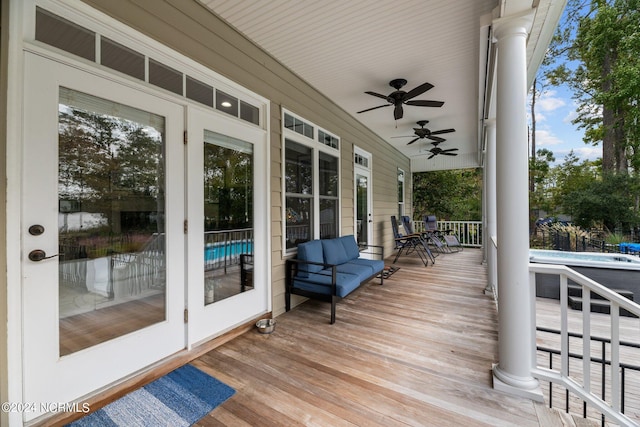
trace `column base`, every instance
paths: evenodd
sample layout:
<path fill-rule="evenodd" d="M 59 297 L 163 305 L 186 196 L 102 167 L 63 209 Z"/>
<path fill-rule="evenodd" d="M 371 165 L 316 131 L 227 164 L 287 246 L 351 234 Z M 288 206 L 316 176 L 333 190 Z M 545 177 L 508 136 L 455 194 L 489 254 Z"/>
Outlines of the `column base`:
<path fill-rule="evenodd" d="M 484 290 L 484 294 L 488 296 L 495 297 L 494 287 L 490 284 L 487 284 Z"/>
<path fill-rule="evenodd" d="M 534 377 L 528 378 L 515 377 L 506 373 L 500 369 L 498 364 L 494 364 L 492 369 L 493 373 L 493 389 L 515 396 L 529 399 L 538 402 L 544 402 L 544 397 L 538 381 Z"/>

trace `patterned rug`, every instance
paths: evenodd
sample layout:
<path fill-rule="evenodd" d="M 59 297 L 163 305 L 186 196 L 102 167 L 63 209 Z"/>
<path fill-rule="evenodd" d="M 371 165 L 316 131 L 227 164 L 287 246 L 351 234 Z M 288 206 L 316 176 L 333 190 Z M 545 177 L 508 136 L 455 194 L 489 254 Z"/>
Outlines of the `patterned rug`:
<path fill-rule="evenodd" d="M 135 391 L 128 394 L 106 406 L 68 425 L 73 427 L 96 426 L 156 427 L 161 426 L 190 426 L 199 420 L 233 395 L 236 390 L 190 365 L 185 365 Z"/>

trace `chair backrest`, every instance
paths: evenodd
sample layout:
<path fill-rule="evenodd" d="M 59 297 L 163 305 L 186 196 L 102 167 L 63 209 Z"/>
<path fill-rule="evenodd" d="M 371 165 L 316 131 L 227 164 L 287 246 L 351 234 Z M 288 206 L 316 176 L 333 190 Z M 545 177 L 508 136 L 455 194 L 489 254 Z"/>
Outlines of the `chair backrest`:
<path fill-rule="evenodd" d="M 425 231 L 429 231 L 433 232 L 438 231 L 437 224 L 436 216 L 434 215 L 425 215 L 423 218 L 425 225 Z"/>
<path fill-rule="evenodd" d="M 403 237 L 404 236 L 400 233 L 396 217 L 395 216 L 391 216 L 391 221 L 394 237 L 395 239 Z"/>
<path fill-rule="evenodd" d="M 403 216 L 401 217 L 403 226 L 406 234 L 409 235 L 414 234 L 413 226 L 411 222 L 411 220 L 409 216 Z"/>

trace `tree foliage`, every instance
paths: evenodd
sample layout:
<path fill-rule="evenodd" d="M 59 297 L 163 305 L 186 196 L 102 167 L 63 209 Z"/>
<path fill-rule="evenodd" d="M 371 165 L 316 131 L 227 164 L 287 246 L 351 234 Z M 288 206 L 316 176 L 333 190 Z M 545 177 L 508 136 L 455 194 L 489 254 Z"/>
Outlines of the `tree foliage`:
<path fill-rule="evenodd" d="M 640 164 L 640 153 L 638 145 L 640 138 L 637 107 L 640 96 L 640 0 L 569 0 L 564 23 L 556 34 L 549 53 L 555 60 L 554 66 L 546 71 L 545 78 L 554 85 L 566 84 L 572 89 L 577 105 L 577 116 L 573 122 L 584 130 L 584 142 L 595 145 L 602 143 L 602 164 L 604 173 L 626 173 L 630 166 L 635 172 Z"/>
<path fill-rule="evenodd" d="M 413 173 L 414 219 L 422 219 L 422 215 L 431 214 L 436 215 L 438 219 L 469 220 L 479 220 L 482 216 L 482 203 L 481 199 L 482 187 L 482 173 L 480 169 L 467 169 L 463 170 L 450 170 Z"/>

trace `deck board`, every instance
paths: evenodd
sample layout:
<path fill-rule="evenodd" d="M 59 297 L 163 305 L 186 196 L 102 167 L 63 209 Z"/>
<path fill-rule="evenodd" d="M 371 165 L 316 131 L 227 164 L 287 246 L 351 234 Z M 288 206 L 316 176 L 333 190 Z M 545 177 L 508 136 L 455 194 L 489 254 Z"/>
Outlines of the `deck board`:
<path fill-rule="evenodd" d="M 233 425 L 380 426 L 514 426 L 541 426 L 535 406 L 531 401 L 509 396 L 492 389 L 491 365 L 497 361 L 497 314 L 494 300 L 484 295 L 486 273 L 480 250 L 466 249 L 461 253 L 438 256 L 435 265 L 424 267 L 417 258 L 403 257 L 396 263 L 402 268 L 380 286 L 378 280 L 369 282 L 337 305 L 337 323 L 329 325 L 329 304 L 309 301 L 278 317 L 275 333 L 266 336 L 251 331 L 215 349 L 195 360 L 194 364 L 238 390 L 234 396 L 199 422 L 199 426 Z"/>

